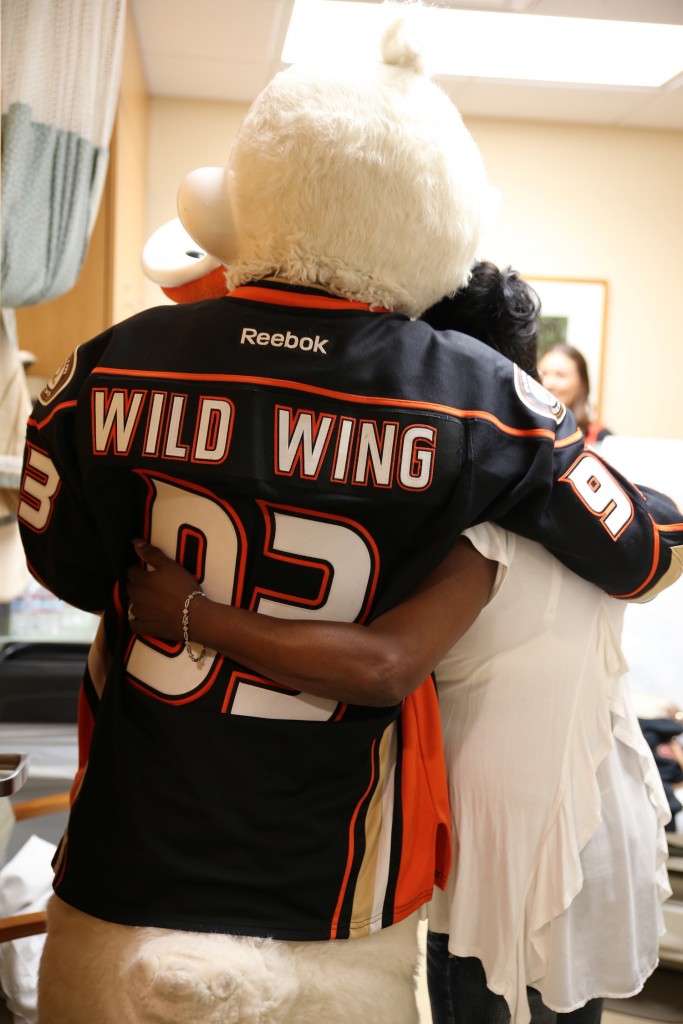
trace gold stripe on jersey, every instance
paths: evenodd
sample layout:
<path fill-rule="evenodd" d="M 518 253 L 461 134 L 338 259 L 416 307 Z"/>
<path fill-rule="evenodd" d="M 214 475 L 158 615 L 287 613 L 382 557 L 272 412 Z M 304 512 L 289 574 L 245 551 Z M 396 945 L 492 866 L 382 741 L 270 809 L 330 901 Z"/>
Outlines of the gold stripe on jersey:
<path fill-rule="evenodd" d="M 358 872 L 353 901 L 349 937 L 356 938 L 381 930 L 384 905 L 389 880 L 392 831 L 394 812 L 394 787 L 397 751 L 397 727 L 395 721 L 384 731 L 379 749 L 379 782 L 373 794 L 365 819 L 365 854 Z"/>
<path fill-rule="evenodd" d="M 655 585 L 646 591 L 642 596 L 632 598 L 633 603 L 645 603 L 651 600 L 677 580 L 683 575 L 683 545 L 677 545 L 671 549 L 671 561 L 669 567 L 664 574 Z M 668 528 L 660 528 L 665 531 Z M 623 595 L 615 595 L 620 598 Z"/>

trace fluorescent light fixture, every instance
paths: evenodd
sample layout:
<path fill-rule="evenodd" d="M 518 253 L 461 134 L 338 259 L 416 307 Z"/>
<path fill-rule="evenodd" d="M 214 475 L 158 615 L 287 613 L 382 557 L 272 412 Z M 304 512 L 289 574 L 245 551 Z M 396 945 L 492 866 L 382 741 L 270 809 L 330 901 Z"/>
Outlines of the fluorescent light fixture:
<path fill-rule="evenodd" d="M 656 89 L 683 72 L 683 25 L 674 25 L 460 10 L 428 6 L 420 12 L 420 28 L 430 71 L 434 76 Z M 377 56 L 377 34 L 387 15 L 381 4 L 346 0 L 296 0 L 282 55 L 283 62 L 288 64 L 305 60 L 337 60 L 346 53 Z"/>

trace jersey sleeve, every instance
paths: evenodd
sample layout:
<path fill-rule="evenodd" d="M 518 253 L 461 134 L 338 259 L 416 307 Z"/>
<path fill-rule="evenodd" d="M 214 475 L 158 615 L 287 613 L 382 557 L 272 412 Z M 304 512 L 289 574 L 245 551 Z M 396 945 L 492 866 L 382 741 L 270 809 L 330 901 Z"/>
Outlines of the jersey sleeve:
<path fill-rule="evenodd" d="M 475 416 L 469 432 L 473 470 L 471 499 L 474 507 L 485 502 L 476 493 L 484 488 L 476 468 L 496 439 L 502 450 L 498 462 L 488 452 L 488 460 L 508 482 L 485 508 L 476 511 L 476 522 L 491 520 L 514 532 L 541 543 L 567 567 L 614 597 L 632 600 L 648 600 L 679 577 L 683 569 L 683 513 L 671 499 L 649 487 L 633 484 L 585 443 L 570 411 L 519 368 L 504 360 L 496 364 L 495 405 L 497 415 L 478 421 Z"/>
<path fill-rule="evenodd" d="M 116 576 L 108 555 L 108 545 L 91 510 L 79 467 L 76 408 L 79 389 L 107 343 L 109 331 L 76 350 L 50 380 L 37 400 L 27 425 L 21 488 L 17 515 L 22 540 L 29 568 L 35 578 L 64 601 L 86 611 L 101 611 L 111 594 Z"/>

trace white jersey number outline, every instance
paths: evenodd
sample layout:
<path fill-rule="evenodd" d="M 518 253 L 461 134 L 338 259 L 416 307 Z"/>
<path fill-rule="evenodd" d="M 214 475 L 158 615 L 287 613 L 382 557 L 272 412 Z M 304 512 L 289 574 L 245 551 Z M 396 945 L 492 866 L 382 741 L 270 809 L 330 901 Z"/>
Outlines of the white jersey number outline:
<path fill-rule="evenodd" d="M 569 482 L 577 496 L 593 515 L 597 517 L 608 534 L 615 542 L 633 520 L 634 510 L 632 501 L 613 476 L 605 465 L 592 454 L 585 451 L 559 480 Z"/>
<path fill-rule="evenodd" d="M 320 570 L 322 581 L 317 601 L 255 588 L 249 607 L 278 618 L 318 618 L 353 621 L 364 615 L 377 575 L 377 552 L 365 530 L 352 521 L 258 501 L 267 522 L 264 556 Z M 178 485 L 150 474 L 143 474 L 151 492 L 148 507 L 148 534 L 152 543 L 173 558 L 182 549 L 184 537 L 189 534 L 200 539 L 201 558 L 196 573 L 202 590 L 213 600 L 236 604 L 241 602 L 247 550 L 246 530 L 232 507 L 206 491 Z M 128 652 L 127 671 L 134 681 L 179 703 L 196 699 L 212 684 L 223 659 L 210 649 L 202 666 L 191 661 L 182 644 L 171 645 L 136 637 Z M 333 718 L 339 706 L 335 700 L 316 700 L 313 715 L 310 696 L 274 689 L 268 680 L 239 673 L 229 713 L 250 716 L 324 721 Z"/>
<path fill-rule="evenodd" d="M 51 518 L 55 498 L 61 488 L 61 479 L 53 462 L 46 453 L 29 444 L 27 450 L 25 469 L 21 485 L 21 491 L 17 514 L 20 520 L 36 532 L 44 532 Z"/>

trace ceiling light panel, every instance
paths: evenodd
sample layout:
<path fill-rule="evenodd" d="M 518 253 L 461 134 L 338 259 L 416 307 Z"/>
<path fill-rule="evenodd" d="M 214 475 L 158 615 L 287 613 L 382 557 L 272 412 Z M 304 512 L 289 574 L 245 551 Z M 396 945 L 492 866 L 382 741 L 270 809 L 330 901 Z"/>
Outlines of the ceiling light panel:
<path fill-rule="evenodd" d="M 420 28 L 431 73 L 438 76 L 638 88 L 658 88 L 683 71 L 683 26 L 463 10 L 430 7 L 419 10 Z M 296 0 L 282 56 L 284 64 L 305 59 L 331 60 L 346 52 L 377 56 L 376 36 L 386 19 L 386 11 L 379 4 L 333 0 Z M 417 11 L 406 8 L 409 16 L 418 17 Z"/>

